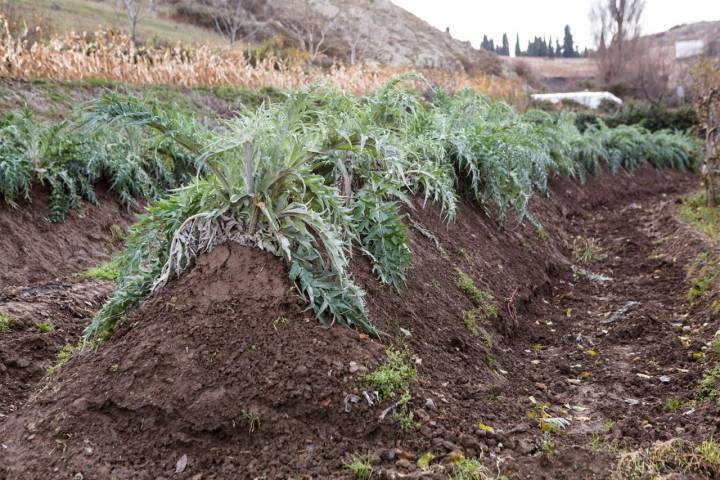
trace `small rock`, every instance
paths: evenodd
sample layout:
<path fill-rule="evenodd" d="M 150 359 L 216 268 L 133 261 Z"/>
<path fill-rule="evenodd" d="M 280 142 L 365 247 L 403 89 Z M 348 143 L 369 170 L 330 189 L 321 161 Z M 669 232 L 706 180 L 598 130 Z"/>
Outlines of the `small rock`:
<path fill-rule="evenodd" d="M 401 468 L 407 470 L 414 470 L 415 466 L 412 462 L 406 459 L 402 458 L 395 462 L 395 465 L 399 468 Z"/>
<path fill-rule="evenodd" d="M 517 451 L 522 454 L 525 455 L 532 453 L 534 451 L 535 447 L 529 440 L 525 439 L 522 439 L 517 442 Z"/>
<path fill-rule="evenodd" d="M 192 476 L 190 480 L 202 480 L 202 473 L 195 474 L 197 475 Z"/>
<path fill-rule="evenodd" d="M 349 367 L 348 369 L 350 373 L 356 373 L 360 368 L 360 367 L 356 362 L 352 361 L 349 363 Z"/>
<path fill-rule="evenodd" d="M 420 420 L 426 423 L 430 421 L 430 416 L 425 411 L 421 409 L 416 409 L 415 413 Z"/>
<path fill-rule="evenodd" d="M 307 375 L 308 371 L 307 367 L 303 365 L 301 365 L 296 368 L 296 374 L 303 376 Z"/>
<path fill-rule="evenodd" d="M 396 454 L 398 458 L 405 459 L 409 461 L 413 462 L 416 460 L 416 456 L 412 453 L 404 450 L 398 449 L 396 449 Z"/>
<path fill-rule="evenodd" d="M 88 446 L 83 449 L 85 455 L 87 456 L 91 456 L 93 453 L 93 448 Z"/>
<path fill-rule="evenodd" d="M 188 461 L 187 455 L 183 454 L 179 459 L 176 464 L 176 473 L 182 473 L 186 469 Z"/>
<path fill-rule="evenodd" d="M 460 444 L 467 449 L 479 448 L 479 443 L 477 439 L 470 435 L 466 434 L 461 434 L 458 439 Z"/>
<path fill-rule="evenodd" d="M 449 452 L 456 451 L 461 451 L 461 448 L 457 445 L 449 441 L 445 440 L 444 439 L 441 443 L 442 447 Z"/>
<path fill-rule="evenodd" d="M 670 383 L 671 379 L 670 377 L 666 375 L 663 375 L 659 377 L 660 382 L 665 383 Z"/>
<path fill-rule="evenodd" d="M 83 480 L 84 478 L 83 474 L 79 472 L 73 476 L 73 480 Z"/>
<path fill-rule="evenodd" d="M 427 398 L 425 401 L 425 407 L 430 410 L 433 411 L 437 410 L 436 409 L 436 406 L 434 402 L 431 398 Z"/>
<path fill-rule="evenodd" d="M 547 386 L 546 384 L 538 382 L 539 383 L 535 383 L 535 387 L 542 391 L 546 391 L 548 387 Z"/>
<path fill-rule="evenodd" d="M 396 453 L 394 449 L 388 449 L 390 450 L 386 450 L 381 454 L 381 458 L 385 461 L 390 462 L 394 461 L 396 457 Z"/>

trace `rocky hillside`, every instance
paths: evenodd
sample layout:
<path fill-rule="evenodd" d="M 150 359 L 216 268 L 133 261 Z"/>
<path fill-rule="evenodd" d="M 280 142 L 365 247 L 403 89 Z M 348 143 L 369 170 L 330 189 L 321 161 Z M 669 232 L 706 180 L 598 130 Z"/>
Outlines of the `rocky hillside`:
<path fill-rule="evenodd" d="M 472 47 L 469 42 L 461 42 L 387 0 L 292 0 L 280 2 L 272 2 L 265 0 L 230 0 L 231 3 L 240 1 L 240 14 L 230 13 L 238 18 L 239 38 L 248 41 L 260 42 L 279 35 L 292 45 L 309 50 L 321 57 L 338 58 L 351 63 L 357 61 L 376 62 L 393 66 L 435 67 L 469 71 L 480 70 L 491 73 L 500 73 L 501 64 L 495 55 Z M 218 9 L 196 0 L 178 0 L 173 2 L 178 18 L 214 29 Z M 224 5 L 219 0 L 215 5 Z"/>

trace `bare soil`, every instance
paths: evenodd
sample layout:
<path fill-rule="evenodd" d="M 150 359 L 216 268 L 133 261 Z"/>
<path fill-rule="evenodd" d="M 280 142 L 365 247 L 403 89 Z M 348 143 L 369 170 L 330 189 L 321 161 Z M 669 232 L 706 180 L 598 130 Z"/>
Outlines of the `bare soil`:
<path fill-rule="evenodd" d="M 83 353 L 41 381 L 27 379 L 34 395 L 18 394 L 16 401 L 25 404 L 0 423 L 0 479 L 56 478 L 177 478 L 208 479 L 243 478 L 352 478 L 342 465 L 353 454 L 367 454 L 374 465 L 373 478 L 448 478 L 453 455 L 482 458 L 490 470 L 514 478 L 608 478 L 621 453 L 675 437 L 696 441 L 717 433 L 720 418 L 717 406 L 706 404 L 667 412 L 664 407 L 668 399 L 690 400 L 706 363 L 695 357 L 719 326 L 708 305 L 712 298 L 688 305 L 686 267 L 700 253 L 717 247 L 676 219 L 674 199 L 696 187 L 697 179 L 689 175 L 646 170 L 634 175 L 605 175 L 583 187 L 567 179 L 553 181 L 550 198 L 536 198 L 532 209 L 545 228 L 539 232 L 531 224 L 497 223 L 472 205 L 462 204 L 456 223 L 446 224 L 437 208 L 420 206 L 408 211 L 413 262 L 406 286 L 398 291 L 376 283 L 365 260 L 356 255 L 352 271 L 365 289 L 372 320 L 384 333 L 379 341 L 338 326 L 319 326 L 289 284 L 282 262 L 268 254 L 233 245 L 223 246 L 202 258 L 193 269 L 132 312 L 98 351 Z M 376 403 L 363 375 L 384 361 L 386 344 L 404 342 L 418 371 L 410 402 L 419 428 L 403 431 L 391 413 L 382 417 L 394 399 Z M 458 269 L 470 275 L 480 289 L 490 292 L 498 317 L 478 319 L 478 335 L 471 334 L 462 318 L 474 306 L 457 285 Z M 595 238 L 599 248 L 585 264 L 572 256 L 574 237 Z M 569 419 L 568 427 L 552 434 L 542 432 L 537 415 L 544 403 L 547 415 Z M 414 463 L 425 451 L 436 456 L 429 471 L 420 472 Z M 716 478 L 720 472 L 704 471 L 691 478 Z M 677 338 L 687 333 L 689 344 Z"/>

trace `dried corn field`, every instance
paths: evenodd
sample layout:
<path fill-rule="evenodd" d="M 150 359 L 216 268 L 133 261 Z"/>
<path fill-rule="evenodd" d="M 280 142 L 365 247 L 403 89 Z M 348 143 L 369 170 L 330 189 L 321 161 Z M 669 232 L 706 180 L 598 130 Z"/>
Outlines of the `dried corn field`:
<path fill-rule="evenodd" d="M 315 82 L 323 82 L 340 89 L 362 95 L 377 89 L 391 78 L 411 70 L 406 68 L 369 65 L 346 65 L 338 64 L 324 68 L 296 61 L 286 61 L 271 57 L 250 62 L 240 49 L 219 49 L 206 46 L 192 47 L 178 45 L 174 47 L 135 47 L 126 35 L 110 31 L 71 33 L 46 43 L 29 44 L 22 38 L 12 37 L 6 24 L 0 45 L 0 75 L 23 80 L 43 79 L 65 81 L 76 81 L 96 79 L 142 85 L 151 84 L 187 86 L 209 86 L 230 85 L 249 88 L 271 86 L 283 89 L 296 89 Z M 443 70 L 429 70 L 422 72 L 431 82 L 452 91 L 468 87 L 485 95 L 514 102 L 524 97 L 524 86 L 516 80 L 478 73 L 473 75 Z"/>

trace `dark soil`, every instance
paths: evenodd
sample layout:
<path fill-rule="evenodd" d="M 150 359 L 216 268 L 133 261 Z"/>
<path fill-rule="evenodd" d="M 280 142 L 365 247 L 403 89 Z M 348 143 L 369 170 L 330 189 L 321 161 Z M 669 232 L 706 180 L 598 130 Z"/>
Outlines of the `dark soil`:
<path fill-rule="evenodd" d="M 113 252 L 122 245 L 127 228 L 132 223 L 133 215 L 125 208 L 119 205 L 115 196 L 99 184 L 96 188 L 98 204 L 83 203 L 80 211 L 72 210 L 63 222 L 54 223 L 49 221 L 48 189 L 37 185 L 31 193 L 32 202 L 20 202 L 16 209 L 0 203 L 0 289 L 12 286 L 26 286 L 37 283 L 54 281 L 58 277 L 79 273 L 109 260 Z"/>
<path fill-rule="evenodd" d="M 93 280 L 82 275 L 86 270 L 109 260 L 112 254 L 122 245 L 127 227 L 132 222 L 132 215 L 119 205 L 115 197 L 100 184 L 96 191 L 99 203 L 95 205 L 84 203 L 81 211 L 71 211 L 64 222 L 54 224 L 48 220 L 48 191 L 37 185 L 32 192 L 32 202 L 21 202 L 15 210 L 4 204 L 0 208 L 0 312 L 13 318 L 9 330 L 0 333 L 0 421 L 24 402 L 37 383 L 41 379 L 63 345 L 77 342 L 82 331 L 112 289 L 112 282 Z"/>
<path fill-rule="evenodd" d="M 452 469 L 449 452 L 460 451 L 513 478 L 607 478 L 622 452 L 650 446 L 653 442 L 677 437 L 695 441 L 711 436 L 720 422 L 717 407 L 705 404 L 670 412 L 663 409 L 668 399 L 690 400 L 706 363 L 693 356 L 719 327 L 704 303 L 688 307 L 686 269 L 692 258 L 713 246 L 675 218 L 674 197 L 695 187 L 695 177 L 646 170 L 635 175 L 602 176 L 583 188 L 569 180 L 553 181 L 551 198 L 536 199 L 533 210 L 546 229 L 540 232 L 530 225 L 498 225 L 475 207 L 462 204 L 455 224 L 445 224 L 436 208 L 410 210 L 413 263 L 406 286 L 398 291 L 377 285 L 364 258 L 355 257 L 353 271 L 366 290 L 372 320 L 384 333 L 380 341 L 338 326 L 318 326 L 288 282 L 282 262 L 268 254 L 238 246 L 222 246 L 200 260 L 190 272 L 168 286 L 121 322 L 115 334 L 95 353 L 80 354 L 40 384 L 30 400 L 0 426 L 0 478 L 108 478 L 352 478 L 342 465 L 353 454 L 368 454 L 374 466 L 373 478 L 446 478 Z M 410 403 L 420 428 L 403 431 L 391 414 L 380 418 L 393 399 L 369 406 L 362 375 L 385 360 L 385 345 L 400 341 L 408 347 L 418 372 Z M 462 315 L 474 307 L 457 285 L 457 268 L 471 275 L 478 287 L 490 293 L 498 316 L 478 318 L 478 336 L 467 330 Z M 574 236 L 594 237 L 603 251 L 583 265 L 572 256 Z M 549 416 L 569 418 L 569 426 L 554 434 L 542 433 L 537 416 L 543 403 Z M 428 450 L 437 456 L 429 473 L 417 471 L 414 461 Z M 572 272 L 572 265 L 613 279 L 602 283 Z M 682 332 L 691 332 L 689 345 L 678 340 Z"/>

